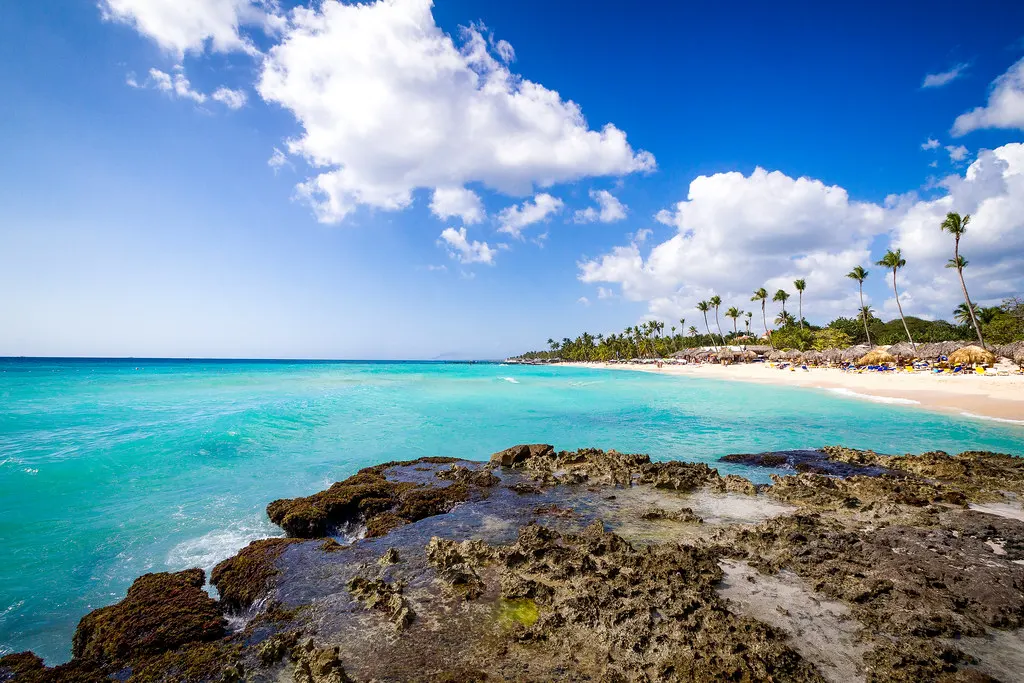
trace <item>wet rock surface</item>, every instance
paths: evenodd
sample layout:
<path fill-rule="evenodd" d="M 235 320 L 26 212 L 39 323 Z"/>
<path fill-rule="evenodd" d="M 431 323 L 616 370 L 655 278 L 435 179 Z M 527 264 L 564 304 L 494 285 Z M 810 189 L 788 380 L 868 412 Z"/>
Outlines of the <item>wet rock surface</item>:
<path fill-rule="evenodd" d="M 204 592 L 202 570 L 141 576 L 123 601 L 85 616 L 75 638 L 75 660 L 51 669 L 28 652 L 0 658 L 0 681 L 288 681 L 320 683 L 351 681 L 710 681 L 958 681 L 1013 680 L 1024 626 L 1024 519 L 1016 519 L 1024 471 L 1011 456 L 983 453 L 890 456 L 844 448 L 733 456 L 727 462 L 794 472 L 758 486 L 700 463 L 652 462 L 648 456 L 596 450 L 561 451 L 543 444 L 518 446 L 495 454 L 487 464 L 436 458 L 370 467 L 319 494 L 271 503 L 267 513 L 290 537 L 255 542 L 215 568 L 211 578 L 220 600 Z M 341 544 L 331 536 L 356 526 L 362 531 Z"/>

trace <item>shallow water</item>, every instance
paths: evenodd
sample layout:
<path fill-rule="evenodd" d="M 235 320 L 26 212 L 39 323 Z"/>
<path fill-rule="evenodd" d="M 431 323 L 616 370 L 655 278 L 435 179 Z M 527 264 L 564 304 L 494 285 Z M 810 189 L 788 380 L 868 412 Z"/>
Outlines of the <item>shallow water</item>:
<path fill-rule="evenodd" d="M 876 404 L 816 390 L 585 369 L 407 363 L 323 363 L 0 360 L 0 534 L 5 554 L 0 566 L 0 653 L 32 648 L 52 663 L 69 658 L 71 633 L 82 614 L 121 598 L 131 581 L 141 573 L 197 566 L 209 568 L 253 539 L 281 533 L 265 519 L 264 507 L 271 499 L 311 494 L 369 464 L 436 454 L 477 459 L 515 443 L 544 441 L 565 449 L 590 446 L 651 453 L 654 458 L 712 461 L 725 454 L 842 444 L 885 452 L 984 449 L 1024 454 L 1023 427 L 943 415 L 905 406 Z M 766 482 L 767 471 L 729 464 L 718 469 Z"/>

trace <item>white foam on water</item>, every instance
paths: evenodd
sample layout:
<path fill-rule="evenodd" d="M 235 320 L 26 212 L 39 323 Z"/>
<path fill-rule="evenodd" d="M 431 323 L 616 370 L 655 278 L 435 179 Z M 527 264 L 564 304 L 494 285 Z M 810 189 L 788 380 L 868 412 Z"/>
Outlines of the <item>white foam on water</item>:
<path fill-rule="evenodd" d="M 282 535 L 281 530 L 266 524 L 241 522 L 232 525 L 228 528 L 211 531 L 201 536 L 184 541 L 176 545 L 169 551 L 166 562 L 169 567 L 176 570 L 194 567 L 199 567 L 205 569 L 208 577 L 214 566 L 221 561 L 233 555 L 253 541 Z"/>
<path fill-rule="evenodd" d="M 992 417 L 979 415 L 967 412 L 961 412 L 961 416 L 969 417 L 975 419 L 1003 423 L 1022 425 L 1024 425 L 1024 420 L 1017 420 L 1013 419 Z"/>
<path fill-rule="evenodd" d="M 517 379 L 510 377 L 502 377 L 501 379 L 507 382 L 515 384 L 519 384 L 519 382 Z"/>
<path fill-rule="evenodd" d="M 887 397 L 860 393 L 844 388 L 828 388 L 827 391 L 846 397 L 862 399 L 880 403 L 890 404 L 913 405 L 921 403 L 915 400 L 902 398 Z"/>
<path fill-rule="evenodd" d="M 995 503 L 977 504 L 971 503 L 968 508 L 974 511 L 1017 520 L 1024 521 L 1024 509 L 1019 505 L 1004 503 Z"/>

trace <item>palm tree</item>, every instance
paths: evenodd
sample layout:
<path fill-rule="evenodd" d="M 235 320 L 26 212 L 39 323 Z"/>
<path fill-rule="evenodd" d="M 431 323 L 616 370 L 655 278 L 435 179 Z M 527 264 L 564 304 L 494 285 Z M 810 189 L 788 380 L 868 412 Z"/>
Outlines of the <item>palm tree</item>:
<path fill-rule="evenodd" d="M 794 325 L 795 321 L 792 315 L 786 311 L 782 311 L 776 318 L 774 322 L 782 327 L 785 327 L 789 325 Z"/>
<path fill-rule="evenodd" d="M 953 316 L 956 321 L 962 324 L 967 324 L 972 322 L 974 318 L 981 317 L 981 310 L 977 304 L 972 304 L 971 309 L 969 309 L 966 303 L 960 303 L 953 312 Z M 974 316 L 971 315 L 973 309 Z"/>
<path fill-rule="evenodd" d="M 720 306 L 722 302 L 720 297 L 717 294 L 709 299 L 709 304 L 714 308 L 716 320 L 716 326 L 718 329 L 720 338 L 721 338 L 723 345 L 725 345 L 725 341 L 721 331 L 720 324 L 718 316 L 718 311 Z"/>
<path fill-rule="evenodd" d="M 868 305 L 861 307 L 861 313 L 866 321 L 870 321 L 875 319 L 874 310 Z"/>
<path fill-rule="evenodd" d="M 752 312 L 745 312 L 746 321 L 745 319 L 746 332 L 749 337 L 750 334 L 750 329 L 751 321 L 753 314 Z"/>
<path fill-rule="evenodd" d="M 714 340 L 714 338 L 710 331 L 708 321 L 707 314 L 711 307 L 710 302 L 708 301 L 701 301 L 696 305 L 697 309 L 703 313 L 708 334 L 711 338 L 717 350 L 717 344 Z"/>
<path fill-rule="evenodd" d="M 690 335 L 691 336 L 695 337 L 699 334 L 699 330 L 694 326 L 690 326 L 688 331 Z"/>
<path fill-rule="evenodd" d="M 939 229 L 949 233 L 955 237 L 954 250 L 954 258 L 947 263 L 947 267 L 957 269 L 966 305 L 966 310 L 975 329 L 980 345 L 984 349 L 984 342 L 975 311 L 970 301 L 963 274 L 963 268 L 967 266 L 967 261 L 959 253 L 959 242 L 962 236 L 966 233 L 968 224 L 971 218 L 969 214 L 962 217 L 957 213 L 949 212 Z"/>
<path fill-rule="evenodd" d="M 724 315 L 728 318 L 730 318 L 733 320 L 734 328 L 734 336 L 738 335 L 737 325 L 737 321 L 740 316 L 744 313 L 736 307 L 730 307 Z"/>
<path fill-rule="evenodd" d="M 766 313 L 765 311 L 766 307 L 766 302 L 768 298 L 768 294 L 766 289 L 762 287 L 756 290 L 751 298 L 751 301 L 760 301 L 761 303 L 763 323 L 765 329 L 765 333 L 768 338 L 770 345 L 774 348 L 770 332 L 767 326 Z"/>
<path fill-rule="evenodd" d="M 864 305 L 863 288 L 863 284 L 869 272 L 859 265 L 856 265 L 846 277 L 855 280 L 859 283 L 860 298 L 862 313 L 869 309 Z M 871 346 L 870 333 L 868 327 L 868 317 L 863 315 L 864 326 L 867 339 L 867 343 L 869 347 Z"/>
<path fill-rule="evenodd" d="M 911 345 L 916 353 L 916 348 L 906 322 L 898 296 L 897 281 L 897 271 L 906 265 L 906 261 L 901 257 L 901 248 L 894 251 L 890 249 L 881 260 L 875 264 L 892 270 L 893 274 L 893 284 L 895 297 L 902 322 Z"/>
<path fill-rule="evenodd" d="M 790 296 L 785 290 L 780 289 L 773 295 L 773 301 L 777 302 L 781 302 L 782 306 L 782 313 L 785 314 L 785 304 Z"/>
<path fill-rule="evenodd" d="M 806 286 L 806 283 L 804 279 L 798 279 L 793 282 L 799 296 L 799 320 L 800 328 L 803 329 L 802 300 L 802 296 Z"/>

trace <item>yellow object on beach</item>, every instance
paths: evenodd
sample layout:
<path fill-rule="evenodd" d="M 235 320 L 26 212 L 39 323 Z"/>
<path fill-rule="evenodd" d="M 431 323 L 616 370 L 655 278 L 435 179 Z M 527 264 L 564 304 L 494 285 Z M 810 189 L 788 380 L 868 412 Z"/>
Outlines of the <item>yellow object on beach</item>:
<path fill-rule="evenodd" d="M 975 370 L 977 374 L 985 374 L 985 368 L 982 366 L 976 366 Z"/>

